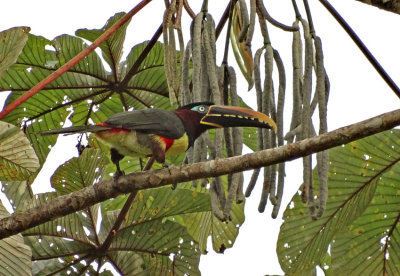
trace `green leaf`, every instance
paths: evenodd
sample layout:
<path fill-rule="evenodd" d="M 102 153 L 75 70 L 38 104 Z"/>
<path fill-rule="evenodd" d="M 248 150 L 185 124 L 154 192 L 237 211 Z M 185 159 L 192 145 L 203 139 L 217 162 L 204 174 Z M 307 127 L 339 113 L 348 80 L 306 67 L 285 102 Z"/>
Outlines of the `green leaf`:
<path fill-rule="evenodd" d="M 299 193 L 294 196 L 292 201 L 288 206 L 283 216 L 285 222 L 282 226 L 277 245 L 278 256 L 283 270 L 287 273 L 292 274 L 309 271 L 321 263 L 325 257 L 329 245 L 331 245 L 332 255 L 332 266 L 336 268 L 340 267 L 339 274 L 346 274 L 353 270 L 366 268 L 366 262 L 374 263 L 376 259 L 369 249 L 364 251 L 374 240 L 376 253 L 380 251 L 381 239 L 390 232 L 383 233 L 393 226 L 397 226 L 396 219 L 399 213 L 398 200 L 390 193 L 398 190 L 396 178 L 400 157 L 398 149 L 400 142 L 400 131 L 392 130 L 353 142 L 341 147 L 330 150 L 330 164 L 328 181 L 329 193 L 327 207 L 323 217 L 315 221 L 311 221 L 307 208 L 301 201 Z M 398 265 L 395 252 L 392 257 L 395 265 Z M 314 183 L 318 183 L 317 175 L 314 169 Z M 384 214 L 388 214 L 391 218 L 384 218 Z M 389 241 L 396 240 L 394 235 Z M 368 269 L 368 274 L 375 273 Z M 388 180 L 394 180 L 389 185 Z M 380 263 L 383 267 L 383 257 Z M 393 214 L 385 210 L 392 210 Z M 375 260 L 368 261 L 370 257 Z M 383 232 L 378 236 L 379 231 Z"/>
<path fill-rule="evenodd" d="M 187 189 L 179 189 L 173 190 L 169 187 L 161 187 L 159 188 L 143 190 L 139 191 L 131 208 L 125 217 L 124 225 L 145 223 L 157 219 L 164 219 L 173 216 L 199 212 L 210 211 L 209 194 L 207 193 L 198 192 Z M 103 214 L 106 212 L 121 209 L 125 202 L 126 196 L 121 196 L 115 199 L 108 200 L 102 203 Z M 102 236 L 102 232 L 98 235 Z"/>
<path fill-rule="evenodd" d="M 97 226 L 99 203 L 84 210 L 61 217 L 27 230 L 23 233 L 28 244 L 32 247 L 33 253 L 33 259 L 37 261 L 34 266 L 34 270 L 38 273 L 54 273 L 58 271 L 68 271 L 71 266 L 78 270 L 86 268 L 81 262 L 77 263 L 75 256 L 77 256 L 86 262 L 92 262 L 89 254 L 93 249 L 94 245 L 100 246 L 97 234 Z M 58 168 L 52 178 L 52 183 L 57 192 L 37 195 L 31 203 L 29 207 L 41 206 L 45 201 L 58 198 L 58 196 L 76 191 L 98 182 L 104 173 L 105 165 L 107 160 L 100 150 L 96 149 L 85 149 L 80 157 L 73 158 Z"/>
<path fill-rule="evenodd" d="M 121 82 L 126 78 L 126 74 L 148 43 L 139 44 L 131 50 L 126 61 L 120 62 L 126 29 L 126 24 L 102 45 L 103 55 L 107 61 L 112 62 L 111 72 L 106 71 L 98 54 L 93 52 L 64 74 L 9 113 L 4 120 L 15 125 L 22 125 L 38 156 L 41 165 L 43 164 L 51 148 L 56 143 L 56 136 L 42 136 L 35 134 L 42 130 L 60 128 L 68 115 L 72 110 L 71 121 L 76 125 L 85 124 L 89 122 L 99 123 L 104 121 L 112 115 L 127 109 L 140 109 L 151 106 L 167 109 L 171 108 L 168 97 L 168 88 L 164 72 L 163 61 L 163 48 L 161 44 L 157 43 L 136 71 L 127 78 L 126 85 L 122 87 Z M 9 68 L 0 80 L 0 91 L 12 91 L 6 101 L 6 106 L 15 101 L 23 94 L 89 46 L 82 39 L 67 35 L 60 36 L 51 41 L 39 36 L 29 35 L 28 40 L 16 63 Z M 95 38 L 124 14 L 118 14 L 111 19 L 102 30 L 81 30 L 77 33 L 90 40 Z"/>
<path fill-rule="evenodd" d="M 400 146 L 400 130 L 392 130 L 367 138 L 364 143 L 358 146 L 358 149 L 364 153 L 364 168 L 371 170 L 375 170 L 377 186 L 375 194 L 369 205 L 363 214 L 336 236 L 331 245 L 332 264 L 334 275 L 360 275 L 364 274 L 373 275 L 396 275 L 400 274 L 400 224 L 400 166 L 399 162 L 400 158 L 399 150 Z"/>
<path fill-rule="evenodd" d="M 85 210 L 67 215 L 37 226 L 27 230 L 23 234 L 26 242 L 32 249 L 32 260 L 34 260 L 33 271 L 38 274 L 49 274 L 61 271 L 67 271 L 72 267 L 78 270 L 85 266 L 81 263 L 76 261 L 75 256 L 85 257 L 93 249 L 93 245 L 96 241 L 96 232 L 91 232 L 95 229 L 96 219 L 89 211 Z M 61 194 L 52 192 L 36 195 L 36 197 L 31 203 L 29 207 L 41 206 L 44 202 L 55 199 Z M 82 221 L 83 218 L 95 225 L 90 228 L 84 229 L 85 224 Z M 90 231 L 87 236 L 86 231 Z M 96 208 L 95 205 L 90 208 Z"/>
<path fill-rule="evenodd" d="M 142 272 L 151 275 L 159 274 L 174 275 L 200 275 L 198 268 L 200 257 L 199 251 L 191 236 L 187 233 L 186 228 L 177 223 L 169 221 L 156 220 L 148 223 L 144 223 L 134 224 L 119 230 L 110 247 L 110 251 L 119 251 L 119 258 L 126 251 L 133 251 L 142 256 L 142 260 L 136 258 L 135 262 L 141 264 Z M 122 268 L 132 270 L 132 265 L 126 266 L 117 268 L 125 275 L 125 271 L 121 271 Z"/>
<path fill-rule="evenodd" d="M 14 126 L 5 122 L 0 121 L 0 180 L 11 181 L 25 180 L 39 169 L 39 161 L 34 151 L 31 146 L 29 141 L 21 130 Z"/>
<path fill-rule="evenodd" d="M 66 162 L 57 169 L 51 178 L 52 186 L 61 194 L 67 194 L 98 183 L 102 178 L 104 174 L 105 166 L 108 162 L 108 161 L 104 154 L 98 149 L 94 149 L 86 148 L 79 157 L 75 157 Z"/>
<path fill-rule="evenodd" d="M 1 32 L 0 33 L 0 79 L 4 72 L 13 64 L 15 63 L 23 48 L 28 38 L 28 34 L 31 28 L 27 27 L 17 27 Z"/>
<path fill-rule="evenodd" d="M 118 72 L 119 63 L 123 53 L 123 46 L 125 39 L 126 34 L 126 30 L 129 24 L 129 20 L 104 42 L 100 46 L 102 53 L 104 59 L 112 69 L 113 72 Z M 99 29 L 90 30 L 86 29 L 81 29 L 77 30 L 75 34 L 78 36 L 93 42 L 108 29 L 121 18 L 126 14 L 124 13 L 117 13 L 107 21 L 106 25 Z"/>
<path fill-rule="evenodd" d="M 32 264 L 31 259 L 32 254 L 30 246 L 25 245 L 22 236 L 19 234 L 0 240 L 0 275 L 31 275 L 31 268 Z M 4 207 L 0 200 L 0 218 L 9 216 L 8 211 Z"/>
<path fill-rule="evenodd" d="M 244 204 L 238 204 L 234 203 L 231 212 L 232 220 L 228 222 L 223 222 L 214 216 L 210 205 L 210 209 L 204 212 L 199 212 L 183 215 L 183 221 L 189 232 L 192 236 L 199 244 L 199 248 L 204 255 L 207 251 L 207 241 L 209 236 L 211 236 L 213 248 L 215 252 L 223 253 L 225 249 L 232 247 L 239 232 L 240 227 L 244 221 Z M 195 188 L 191 188 L 197 191 L 206 192 L 209 196 L 209 189 L 199 187 Z M 226 190 L 227 184 L 227 176 L 222 176 L 223 182 Z M 178 187 L 189 187 L 193 184 L 189 183 L 185 184 L 181 183 Z"/>
<path fill-rule="evenodd" d="M 2 190 L 1 190 L 6 196 L 9 202 L 12 206 L 15 212 L 16 211 L 21 211 L 25 210 L 28 204 L 28 203 L 32 198 L 33 194 L 30 183 L 30 182 L 26 180 L 24 181 L 2 181 Z"/>
<path fill-rule="evenodd" d="M 126 99 L 128 104 L 134 108 L 139 109 L 143 108 L 142 102 L 145 102 L 153 107 L 168 110 L 172 108 L 169 101 L 168 85 L 166 80 L 164 68 L 164 55 L 163 44 L 157 42 L 153 47 L 147 56 L 139 66 L 137 71 L 128 83 L 128 88 L 130 92 L 134 97 L 129 97 Z M 120 65 L 123 69 L 122 74 L 126 78 L 127 71 L 125 70 L 132 67 L 148 43 L 144 42 L 133 47 L 127 57 L 127 61 Z M 136 100 L 136 98 L 141 99 L 141 101 Z"/>

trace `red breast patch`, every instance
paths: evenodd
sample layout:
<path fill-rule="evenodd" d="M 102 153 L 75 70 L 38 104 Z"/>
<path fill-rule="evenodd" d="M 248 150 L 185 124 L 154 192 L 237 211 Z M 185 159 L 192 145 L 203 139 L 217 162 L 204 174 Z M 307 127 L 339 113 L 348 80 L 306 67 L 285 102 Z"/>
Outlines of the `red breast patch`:
<path fill-rule="evenodd" d="M 166 151 L 174 144 L 174 139 L 170 139 L 160 136 L 159 136 L 162 141 L 163 141 L 166 146 L 165 152 Z"/>

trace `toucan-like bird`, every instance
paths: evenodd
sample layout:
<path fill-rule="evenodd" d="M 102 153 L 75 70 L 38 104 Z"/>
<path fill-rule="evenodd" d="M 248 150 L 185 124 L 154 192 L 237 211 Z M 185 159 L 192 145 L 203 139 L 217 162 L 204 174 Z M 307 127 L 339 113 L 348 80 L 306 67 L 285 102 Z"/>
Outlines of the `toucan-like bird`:
<path fill-rule="evenodd" d="M 76 126 L 39 132 L 41 135 L 62 134 L 70 134 L 88 132 L 94 133 L 95 136 L 110 146 L 112 162 L 116 165 L 117 169 L 116 175 L 120 175 L 119 161 L 125 156 L 138 157 L 148 157 L 152 156 L 158 163 L 164 163 L 166 156 L 179 154 L 185 151 L 194 144 L 194 141 L 205 131 L 212 128 L 233 127 L 257 127 L 273 129 L 276 131 L 276 125 L 274 121 L 265 114 L 248 109 L 239 107 L 215 105 L 210 102 L 199 102 L 186 105 L 172 111 L 157 109 L 136 110 L 127 112 L 123 112 L 112 115 L 109 119 L 102 123 L 95 125 Z"/>

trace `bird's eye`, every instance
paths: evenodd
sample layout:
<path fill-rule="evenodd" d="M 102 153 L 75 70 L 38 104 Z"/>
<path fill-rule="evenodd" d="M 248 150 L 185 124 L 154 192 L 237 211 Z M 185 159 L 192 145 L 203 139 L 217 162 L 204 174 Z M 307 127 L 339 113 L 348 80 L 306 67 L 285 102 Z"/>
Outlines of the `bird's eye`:
<path fill-rule="evenodd" d="M 199 112 L 205 112 L 206 110 L 205 106 L 199 106 L 198 109 Z"/>

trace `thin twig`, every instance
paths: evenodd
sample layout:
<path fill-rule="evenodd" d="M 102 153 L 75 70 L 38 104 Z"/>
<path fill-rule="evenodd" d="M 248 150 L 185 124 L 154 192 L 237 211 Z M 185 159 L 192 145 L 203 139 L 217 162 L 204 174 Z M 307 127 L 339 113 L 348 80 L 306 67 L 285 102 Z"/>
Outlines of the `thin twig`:
<path fill-rule="evenodd" d="M 380 64 L 354 31 L 343 18 L 334 8 L 327 0 L 319 0 L 321 3 L 331 14 L 347 33 L 365 56 L 383 79 L 396 95 L 400 98 L 400 89 Z"/>

